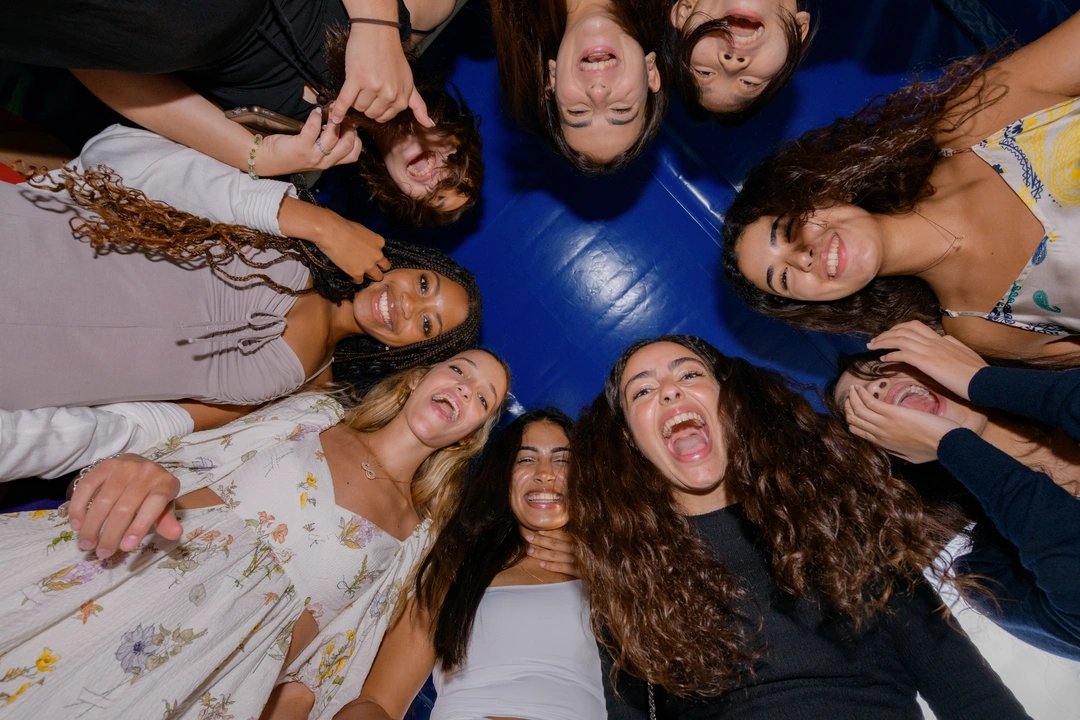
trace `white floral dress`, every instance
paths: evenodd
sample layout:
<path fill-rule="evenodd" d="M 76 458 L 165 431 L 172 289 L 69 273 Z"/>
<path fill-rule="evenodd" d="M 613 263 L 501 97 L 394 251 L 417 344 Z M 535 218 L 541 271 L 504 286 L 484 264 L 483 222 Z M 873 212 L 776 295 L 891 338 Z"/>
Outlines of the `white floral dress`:
<path fill-rule="evenodd" d="M 150 535 L 133 551 L 98 560 L 92 552 L 79 551 L 65 509 L 0 515 L 0 553 L 5 571 L 0 597 L 0 718 L 197 718 L 201 720 L 245 720 L 258 717 L 273 686 L 288 679 L 305 683 L 317 697 L 310 718 L 328 718 L 359 693 L 382 638 L 400 590 L 427 545 L 428 523 L 421 524 L 404 543 L 336 504 L 318 433 L 340 421 L 343 408 L 329 396 L 308 394 L 287 398 L 217 430 L 172 439 L 148 454 L 180 478 L 183 493 L 209 486 L 223 498 L 224 505 L 179 513 L 186 534 L 177 542 Z M 318 636 L 287 669 L 282 667 L 296 619 L 309 609 L 321 628 Z"/>

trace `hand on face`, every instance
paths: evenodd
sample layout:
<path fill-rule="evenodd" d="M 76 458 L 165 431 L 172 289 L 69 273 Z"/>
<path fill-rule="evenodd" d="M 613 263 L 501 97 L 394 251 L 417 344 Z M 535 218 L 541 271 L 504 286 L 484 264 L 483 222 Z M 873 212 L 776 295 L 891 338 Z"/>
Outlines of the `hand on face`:
<path fill-rule="evenodd" d="M 97 558 L 107 558 L 119 550 L 127 552 L 135 549 L 152 527 L 156 526 L 158 534 L 169 540 L 179 539 L 184 531 L 175 516 L 174 501 L 180 488 L 179 480 L 159 465 L 138 455 L 126 454 L 117 458 L 103 461 L 78 482 L 68 506 L 68 515 L 72 529 L 80 533 L 79 546 L 82 551 L 96 548 Z"/>
<path fill-rule="evenodd" d="M 607 162 L 633 147 L 645 128 L 648 93 L 661 90 L 655 52 L 648 53 L 612 19 L 605 15 L 594 15 L 568 28 L 561 42 L 556 59 L 548 61 L 548 85 L 555 97 L 564 139 L 571 148 L 597 162 Z"/>
<path fill-rule="evenodd" d="M 375 281 L 383 280 L 384 272 L 390 270 L 391 265 L 382 252 L 386 240 L 363 225 L 348 220 L 332 212 L 328 217 L 332 226 L 326 229 L 323 242 L 320 247 L 334 265 L 346 273 L 357 283 L 362 283 L 368 277 Z"/>
<path fill-rule="evenodd" d="M 829 301 L 849 296 L 861 290 L 879 274 L 883 255 L 883 240 L 872 215 L 854 205 L 838 205 L 816 211 L 801 227 L 794 216 L 764 216 L 748 226 L 735 244 L 739 270 L 750 282 L 764 292 L 803 301 Z"/>
<path fill-rule="evenodd" d="M 727 459 L 724 428 L 719 415 L 719 384 L 701 358 L 681 345 L 669 342 L 657 342 L 639 349 L 627 362 L 620 381 L 623 412 L 633 440 L 640 452 L 672 482 L 681 504 L 691 512 L 704 512 L 727 504 L 722 485 Z"/>
<path fill-rule="evenodd" d="M 781 14 L 791 14 L 803 39 L 809 31 L 810 13 L 796 10 L 796 2 L 778 2 L 774 0 L 680 0 L 672 7 L 671 22 L 686 35 L 707 21 L 727 19 L 730 38 L 721 32 L 711 33 L 698 41 L 691 52 L 690 67 L 699 90 L 699 99 L 702 107 L 711 112 L 730 113 L 744 110 L 762 93 L 784 66 L 792 49 L 788 47 L 788 36 Z"/>
<path fill-rule="evenodd" d="M 969 401 L 968 388 L 974 375 L 988 365 L 978 354 L 951 336 L 941 336 L 920 321 L 910 321 L 897 325 L 874 338 L 866 346 L 872 350 L 895 348 L 881 357 L 882 362 L 905 363 L 919 370 L 958 396 Z"/>
<path fill-rule="evenodd" d="M 570 456 L 569 441 L 562 429 L 556 424 L 544 420 L 530 423 L 525 429 L 512 471 L 510 487 L 510 505 L 519 523 L 519 529 L 529 545 L 528 554 L 538 560 L 542 568 L 577 577 L 576 561 L 569 536 L 564 529 L 569 517 L 566 505 L 567 479 Z"/>
<path fill-rule="evenodd" d="M 508 387 L 508 377 L 501 363 L 487 351 L 469 350 L 431 368 L 415 386 L 401 411 L 413 434 L 426 446 L 435 449 L 447 447 L 467 438 L 498 410 L 506 395 Z"/>
<path fill-rule="evenodd" d="M 402 347 L 438 336 L 462 324 L 468 316 L 469 299 L 466 290 L 458 283 L 434 271 L 409 268 L 388 270 L 381 282 L 372 283 L 357 293 L 352 300 L 353 317 L 361 332 L 391 347 Z"/>
<path fill-rule="evenodd" d="M 937 460 L 937 449 L 942 437 L 951 430 L 961 426 L 954 421 L 935 414 L 911 409 L 886 403 L 873 397 L 872 392 L 857 384 L 848 394 L 845 406 L 845 415 L 852 433 L 895 455 L 914 463 L 922 463 Z"/>

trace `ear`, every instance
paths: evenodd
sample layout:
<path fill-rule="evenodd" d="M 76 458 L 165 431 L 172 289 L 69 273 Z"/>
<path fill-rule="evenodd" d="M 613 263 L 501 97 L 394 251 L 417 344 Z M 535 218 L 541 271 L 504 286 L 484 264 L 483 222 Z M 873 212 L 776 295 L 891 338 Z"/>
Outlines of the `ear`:
<path fill-rule="evenodd" d="M 647 54 L 645 58 L 648 87 L 652 93 L 657 93 L 661 87 L 661 79 L 656 64 L 656 51 Z"/>
<path fill-rule="evenodd" d="M 414 375 L 408 382 L 408 386 L 410 394 L 414 391 L 419 384 L 423 377 L 423 375 Z"/>
<path fill-rule="evenodd" d="M 547 67 L 548 69 L 547 84 L 546 93 L 550 96 L 555 93 L 555 80 L 557 64 L 555 59 L 549 59 Z"/>
<path fill-rule="evenodd" d="M 670 15 L 671 24 L 676 28 L 681 30 L 696 6 L 698 0 L 678 0 L 672 7 Z"/>
<path fill-rule="evenodd" d="M 808 34 L 810 26 L 810 14 L 806 11 L 800 11 L 795 14 L 795 20 L 799 29 L 800 37 L 804 41 Z"/>
<path fill-rule="evenodd" d="M 634 449 L 638 449 L 632 435 L 628 428 L 624 427 L 621 431 L 624 439 L 628 446 Z"/>

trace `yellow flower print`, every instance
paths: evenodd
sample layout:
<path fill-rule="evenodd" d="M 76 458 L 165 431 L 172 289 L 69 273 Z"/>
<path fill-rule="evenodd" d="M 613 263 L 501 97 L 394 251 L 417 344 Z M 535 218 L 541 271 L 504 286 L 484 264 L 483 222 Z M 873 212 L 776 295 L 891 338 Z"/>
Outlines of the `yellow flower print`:
<path fill-rule="evenodd" d="M 302 509 L 306 507 L 307 503 L 307 493 L 305 492 L 301 494 L 300 499 L 300 506 Z"/>
<path fill-rule="evenodd" d="M 52 511 L 47 509 L 43 510 L 37 510 L 29 512 L 29 519 L 34 520 L 47 516 Z"/>
<path fill-rule="evenodd" d="M 348 631 L 347 632 L 347 641 L 350 643 L 354 641 L 355 635 L 356 630 L 350 630 Z"/>
<path fill-rule="evenodd" d="M 13 694 L 7 697 L 6 698 L 6 703 L 9 704 L 13 702 L 17 698 L 28 688 L 33 684 L 31 683 L 25 683 Z"/>
<path fill-rule="evenodd" d="M 326 648 L 323 652 L 324 654 L 328 655 L 332 653 L 335 647 L 335 643 L 331 642 Z"/>
<path fill-rule="evenodd" d="M 39 657 L 36 662 L 37 669 L 42 672 L 52 671 L 54 668 L 52 667 L 61 657 L 53 654 L 48 648 L 44 648 L 42 653 Z"/>
<path fill-rule="evenodd" d="M 309 473 L 305 481 L 308 486 L 313 489 L 317 489 L 317 484 L 318 480 L 313 474 Z"/>
<path fill-rule="evenodd" d="M 1058 236 L 1054 233 L 1049 233 L 1048 232 L 1047 237 L 1050 242 L 1055 242 L 1058 238 Z"/>

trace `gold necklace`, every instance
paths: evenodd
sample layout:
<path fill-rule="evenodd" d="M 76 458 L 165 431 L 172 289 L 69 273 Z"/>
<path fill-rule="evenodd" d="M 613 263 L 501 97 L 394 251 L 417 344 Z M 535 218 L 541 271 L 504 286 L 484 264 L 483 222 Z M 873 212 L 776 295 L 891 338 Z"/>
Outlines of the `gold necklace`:
<path fill-rule="evenodd" d="M 542 579 L 530 571 L 525 567 L 523 563 L 519 563 L 518 567 L 525 572 L 542 584 L 548 584 L 551 582 Z"/>
<path fill-rule="evenodd" d="M 913 208 L 912 212 L 919 216 L 936 228 L 952 237 L 952 241 L 942 254 L 928 265 L 912 275 L 917 275 L 928 270 L 933 268 L 941 262 L 957 243 L 963 240 L 965 236 L 961 235 L 957 236 L 936 222 L 927 217 Z"/>
<path fill-rule="evenodd" d="M 399 484 L 411 484 L 411 478 L 406 481 L 398 480 L 388 475 L 378 475 L 375 469 L 385 470 L 385 468 L 374 451 L 370 447 L 367 443 L 361 440 L 361 444 L 371 462 L 363 461 L 360 464 L 365 476 L 369 480 L 373 480 L 380 477 Z"/>

